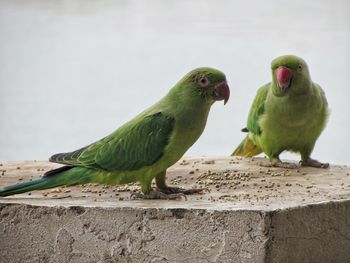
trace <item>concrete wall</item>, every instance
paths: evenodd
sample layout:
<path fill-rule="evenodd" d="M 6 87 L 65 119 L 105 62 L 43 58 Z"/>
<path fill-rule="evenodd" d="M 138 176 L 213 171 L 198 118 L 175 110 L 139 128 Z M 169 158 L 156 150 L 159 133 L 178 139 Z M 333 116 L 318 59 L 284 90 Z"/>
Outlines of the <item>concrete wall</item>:
<path fill-rule="evenodd" d="M 41 207 L 26 205 L 7 204 L 1 205 L 0 220 L 0 257 L 2 261 L 10 263 L 15 262 L 118 262 L 263 262 L 265 254 L 265 245 L 268 240 L 266 225 L 263 213 L 251 211 L 217 211 L 211 212 L 203 210 L 165 209 L 102 208 L 66 207 Z"/>
<path fill-rule="evenodd" d="M 322 262 L 337 263 L 335 262 L 344 263 L 350 262 L 350 201 L 345 201 L 341 202 L 331 202 L 315 205 L 309 205 L 305 207 L 299 207 L 276 211 L 271 213 L 270 238 L 268 248 L 266 252 L 266 262 L 286 262 L 299 262 L 318 263 Z"/>
<path fill-rule="evenodd" d="M 180 209 L 75 207 L 57 207 L 35 206 L 20 204 L 1 204 L 0 209 L 0 254 L 1 262 L 61 262 L 213 262 L 350 262 L 350 201 L 321 204 L 270 212 L 254 211 L 215 211 Z"/>

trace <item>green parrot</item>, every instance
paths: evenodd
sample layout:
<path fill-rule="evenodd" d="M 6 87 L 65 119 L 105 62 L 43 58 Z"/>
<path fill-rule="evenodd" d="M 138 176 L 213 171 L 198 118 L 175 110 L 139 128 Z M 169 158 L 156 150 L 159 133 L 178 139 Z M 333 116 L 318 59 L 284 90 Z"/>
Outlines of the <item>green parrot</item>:
<path fill-rule="evenodd" d="M 72 152 L 55 154 L 49 160 L 56 163 L 64 164 L 65 166 L 46 172 L 43 177 L 30 181 L 6 187 L 0 191 L 0 196 L 6 196 L 35 190 L 39 190 L 62 186 L 67 186 L 90 183 L 111 184 L 123 184 L 140 181 L 142 194 L 135 194 L 135 198 L 176 199 L 180 195 L 197 193 L 203 189 L 185 189 L 167 186 L 165 179 L 167 168 L 176 163 L 201 135 L 205 127 L 210 108 L 215 101 L 224 100 L 225 105 L 231 94 L 224 74 L 215 68 L 197 68 L 187 74 L 158 102 L 135 117 L 108 136 L 92 144 Z M 159 191 L 153 191 L 150 184 L 154 178 Z"/>
<path fill-rule="evenodd" d="M 274 59 L 271 64 L 272 76 L 272 82 L 263 86 L 258 90 L 250 110 L 247 122 L 247 127 L 241 131 L 249 133 L 231 155 L 236 156 L 252 157 L 262 152 L 268 156 L 271 162 L 266 166 L 272 166 L 288 168 L 297 168 L 296 164 L 280 162 L 279 156 L 284 150 L 300 153 L 301 157 L 300 165 L 307 166 L 327 168 L 330 164 L 318 162 L 310 157 L 316 141 L 325 127 L 329 113 L 328 108 L 328 104 L 324 92 L 319 85 L 315 83 L 311 80 L 308 67 L 305 61 L 297 56 L 289 55 L 285 55 Z"/>

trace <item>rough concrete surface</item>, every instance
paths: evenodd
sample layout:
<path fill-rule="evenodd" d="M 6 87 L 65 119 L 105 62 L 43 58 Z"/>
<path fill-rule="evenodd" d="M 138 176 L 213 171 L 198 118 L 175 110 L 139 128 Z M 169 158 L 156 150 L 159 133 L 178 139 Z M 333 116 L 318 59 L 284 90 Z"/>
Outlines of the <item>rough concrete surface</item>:
<path fill-rule="evenodd" d="M 140 189 L 137 184 L 118 186 L 87 185 L 32 192 L 4 198 L 0 198 L 0 262 L 7 262 L 350 262 L 350 167 L 331 165 L 331 169 L 302 168 L 294 170 L 261 167 L 258 163 L 267 161 L 261 158 L 252 159 L 236 158 L 204 158 L 186 158 L 168 170 L 168 183 L 189 188 L 194 187 L 202 187 L 211 190 L 199 195 L 190 196 L 186 199 L 173 201 L 159 200 L 130 200 L 130 192 Z M 45 170 L 60 166 L 44 161 L 26 161 L 18 162 L 2 161 L 0 165 L 0 187 L 40 176 Z"/>

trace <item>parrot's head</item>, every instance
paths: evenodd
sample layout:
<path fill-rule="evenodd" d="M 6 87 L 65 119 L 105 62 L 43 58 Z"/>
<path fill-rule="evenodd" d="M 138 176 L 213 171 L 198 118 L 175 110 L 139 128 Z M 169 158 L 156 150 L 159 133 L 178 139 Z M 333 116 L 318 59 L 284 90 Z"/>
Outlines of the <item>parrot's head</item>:
<path fill-rule="evenodd" d="M 230 90 L 225 77 L 224 73 L 216 69 L 212 68 L 202 68 L 197 68 L 188 73 L 180 82 L 178 86 L 182 88 L 182 92 L 186 97 L 190 97 L 196 101 L 207 103 L 211 105 L 216 101 L 220 101 L 223 100 L 225 105 L 229 99 L 230 95 Z"/>
<path fill-rule="evenodd" d="M 298 95 L 306 93 L 310 89 L 312 84 L 307 64 L 304 60 L 296 56 L 290 55 L 284 55 L 286 56 L 281 56 L 273 60 L 271 64 L 272 76 L 272 81 L 273 83 L 272 88 L 274 95 L 281 97 L 291 95 Z"/>

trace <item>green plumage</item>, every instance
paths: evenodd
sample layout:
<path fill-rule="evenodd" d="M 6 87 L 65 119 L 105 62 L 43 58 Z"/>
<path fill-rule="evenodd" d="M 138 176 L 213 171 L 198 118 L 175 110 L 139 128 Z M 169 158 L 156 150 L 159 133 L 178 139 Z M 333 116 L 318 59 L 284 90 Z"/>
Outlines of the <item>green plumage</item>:
<path fill-rule="evenodd" d="M 160 159 L 163 154 L 165 147 L 169 142 L 170 137 L 175 125 L 175 118 L 170 115 L 160 111 L 153 114 L 146 115 L 145 117 L 141 118 L 137 122 L 133 121 L 123 126 L 115 132 L 99 141 L 91 145 L 69 153 L 54 154 L 49 160 L 53 162 L 76 166 L 81 166 L 90 168 L 101 169 L 108 171 L 121 170 L 137 170 L 144 166 L 148 166 L 153 164 Z"/>
<path fill-rule="evenodd" d="M 66 185 L 72 185 L 90 183 L 113 184 L 121 184 L 133 182 L 141 182 L 143 193 L 150 193 L 152 180 L 156 177 L 157 185 L 165 186 L 165 175 L 166 169 L 180 159 L 187 150 L 200 136 L 204 130 L 211 105 L 217 100 L 228 99 L 224 96 L 220 97 L 223 85 L 228 88 L 225 75 L 216 69 L 208 68 L 198 68 L 189 73 L 172 88 L 166 96 L 157 103 L 143 112 L 108 136 L 92 144 L 73 152 L 56 154 L 51 157 L 50 161 L 66 165 L 66 166 L 47 172 L 42 178 L 12 186 L 0 190 L 0 196 L 4 196 L 31 191 Z"/>
<path fill-rule="evenodd" d="M 312 82 L 307 65 L 304 60 L 295 56 L 283 56 L 274 60 L 271 65 L 272 73 L 272 82 L 263 86 L 258 90 L 250 111 L 247 122 L 248 135 L 232 154 L 240 156 L 251 157 L 263 152 L 269 157 L 271 161 L 279 161 L 279 156 L 284 150 L 300 153 L 302 162 L 306 163 L 311 160 L 310 156 L 313 150 L 316 141 L 325 127 L 328 115 L 328 107 L 324 92 L 317 83 Z M 279 69 L 283 71 L 281 75 L 277 76 Z"/>

